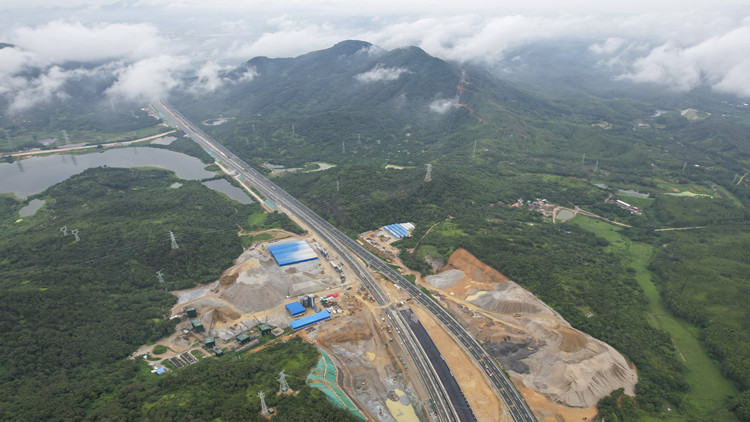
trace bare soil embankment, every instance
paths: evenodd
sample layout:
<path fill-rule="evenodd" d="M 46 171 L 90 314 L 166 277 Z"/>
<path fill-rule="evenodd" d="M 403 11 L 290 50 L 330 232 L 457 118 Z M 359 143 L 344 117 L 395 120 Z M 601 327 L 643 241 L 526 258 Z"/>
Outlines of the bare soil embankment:
<path fill-rule="evenodd" d="M 458 249 L 451 257 L 443 272 L 435 276 L 427 277 L 425 281 L 440 294 L 440 298 L 468 329 L 483 342 L 492 355 L 502 363 L 527 399 L 542 419 L 559 416 L 566 420 L 590 418 L 596 413 L 593 407 L 601 398 L 622 387 L 627 394 L 634 395 L 637 376 L 621 354 L 607 344 L 573 328 L 561 316 L 532 294 L 462 249 Z M 589 409 L 575 416 L 567 408 Z M 458 282 L 457 270 L 464 275 Z"/>

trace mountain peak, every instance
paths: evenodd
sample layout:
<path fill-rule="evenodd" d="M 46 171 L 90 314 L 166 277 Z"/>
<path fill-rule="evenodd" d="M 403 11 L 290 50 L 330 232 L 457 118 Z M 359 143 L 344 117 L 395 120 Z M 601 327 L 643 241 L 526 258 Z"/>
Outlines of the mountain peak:
<path fill-rule="evenodd" d="M 355 40 L 346 40 L 336 44 L 328 49 L 327 50 L 333 53 L 344 55 L 349 55 L 354 54 L 364 49 L 372 47 L 371 43 L 365 41 Z"/>

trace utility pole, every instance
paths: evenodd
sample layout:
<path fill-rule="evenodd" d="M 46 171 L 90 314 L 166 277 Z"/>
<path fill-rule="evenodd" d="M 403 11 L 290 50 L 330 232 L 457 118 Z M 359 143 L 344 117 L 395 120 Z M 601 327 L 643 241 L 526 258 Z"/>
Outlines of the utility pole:
<path fill-rule="evenodd" d="M 280 384 L 280 388 L 279 393 L 282 394 L 286 394 L 290 389 L 286 380 L 286 376 L 284 372 L 284 370 L 280 371 L 280 376 L 279 380 Z"/>
<path fill-rule="evenodd" d="M 432 180 L 431 174 L 432 168 L 432 164 L 427 164 L 426 167 L 427 165 L 426 175 L 424 180 L 427 182 Z"/>
<path fill-rule="evenodd" d="M 265 395 L 263 391 L 260 391 L 258 395 L 261 401 L 261 414 L 264 416 L 270 415 L 266 404 L 264 399 Z"/>
<path fill-rule="evenodd" d="M 179 249 L 179 247 L 177 243 L 174 235 L 172 231 L 169 232 L 171 243 L 171 248 L 172 250 Z"/>

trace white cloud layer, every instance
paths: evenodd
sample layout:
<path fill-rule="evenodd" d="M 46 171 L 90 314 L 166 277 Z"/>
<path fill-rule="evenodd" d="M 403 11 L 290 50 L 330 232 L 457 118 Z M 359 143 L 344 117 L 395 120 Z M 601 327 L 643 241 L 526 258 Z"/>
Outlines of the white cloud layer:
<path fill-rule="evenodd" d="M 457 105 L 455 98 L 453 99 L 438 99 L 431 102 L 429 106 L 430 111 L 440 114 L 444 114 L 449 111 Z"/>
<path fill-rule="evenodd" d="M 687 91 L 704 84 L 708 85 L 722 92 L 735 93 L 741 96 L 750 96 L 750 79 L 746 76 L 750 74 L 750 25 L 745 25 L 720 36 L 712 37 L 695 45 L 684 48 L 680 48 L 669 42 L 652 49 L 647 56 L 637 60 L 633 65 L 633 71 L 622 77 L 638 82 L 646 82 L 666 85 L 680 91 Z"/>
<path fill-rule="evenodd" d="M 384 67 L 379 64 L 370 70 L 354 76 L 356 80 L 365 83 L 371 83 L 381 81 L 392 81 L 398 79 L 401 74 L 409 72 L 407 68 Z"/>
<path fill-rule="evenodd" d="M 187 62 L 184 58 L 168 55 L 161 55 L 138 61 L 118 71 L 116 81 L 106 92 L 107 96 L 133 101 L 149 102 L 163 96 L 170 90 L 179 85 L 179 80 L 176 75 Z"/>
<path fill-rule="evenodd" d="M 205 92 L 216 90 L 228 81 L 222 76 L 228 67 L 256 56 L 288 57 L 327 47 L 346 39 L 366 40 L 386 49 L 415 45 L 442 59 L 495 65 L 516 48 L 539 42 L 566 40 L 585 42 L 604 68 L 620 72 L 620 77 L 640 83 L 655 83 L 686 91 L 705 84 L 722 92 L 750 97 L 750 58 L 750 5 L 744 0 L 719 0 L 709 3 L 697 0 L 614 0 L 594 5 L 590 1 L 578 0 L 562 3 L 545 0 L 531 0 L 510 6 L 492 0 L 479 0 L 470 4 L 452 2 L 369 0 L 353 3 L 340 0 L 261 0 L 250 3 L 240 0 L 219 0 L 211 3 L 199 0 L 71 0 L 62 5 L 51 0 L 7 0 L 3 4 L 6 13 L 0 15 L 0 41 L 10 42 L 18 47 L 0 49 L 0 95 L 7 96 L 16 111 L 56 98 L 64 98 L 65 81 L 82 75 L 83 68 L 110 75 L 116 82 L 106 91 L 110 97 L 144 101 L 179 86 L 179 78 L 194 69 L 195 83 L 185 88 Z M 356 76 L 364 83 L 397 79 L 407 69 L 379 67 Z M 450 100 L 435 100 L 431 111 L 448 110 Z M 72 62 L 85 63 L 77 72 L 64 64 Z M 252 69 L 242 79 L 249 80 L 257 75 Z"/>

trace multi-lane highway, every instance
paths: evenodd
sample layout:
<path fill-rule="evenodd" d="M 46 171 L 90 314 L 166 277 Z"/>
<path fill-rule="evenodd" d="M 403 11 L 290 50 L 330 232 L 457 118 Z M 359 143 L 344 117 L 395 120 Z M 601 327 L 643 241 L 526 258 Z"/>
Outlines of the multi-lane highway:
<path fill-rule="evenodd" d="M 489 380 L 505 403 L 514 421 L 531 422 L 536 421 L 533 413 L 494 360 L 489 356 L 475 339 L 444 309 L 388 265 L 357 242 L 347 236 L 315 213 L 195 126 L 165 101 L 161 100 L 152 105 L 168 122 L 182 130 L 218 159 L 236 171 L 270 200 L 298 218 L 333 248 L 345 262 L 360 278 L 378 303 L 383 306 L 384 312 L 399 330 L 404 345 L 414 361 L 431 395 L 437 417 L 442 420 L 460 420 L 455 408 L 463 398 L 449 397 L 424 351 L 400 313 L 388 306 L 389 300 L 371 274 L 352 254 L 399 286 L 435 316 L 454 338 L 485 371 Z"/>

